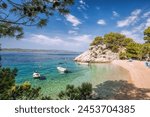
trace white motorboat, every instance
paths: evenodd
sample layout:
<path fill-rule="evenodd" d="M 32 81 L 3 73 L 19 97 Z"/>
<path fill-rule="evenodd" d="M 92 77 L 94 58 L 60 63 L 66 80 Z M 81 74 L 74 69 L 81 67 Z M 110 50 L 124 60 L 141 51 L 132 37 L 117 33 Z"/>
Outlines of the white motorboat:
<path fill-rule="evenodd" d="M 85 62 L 76 62 L 80 65 L 89 65 L 89 63 Z"/>
<path fill-rule="evenodd" d="M 68 71 L 67 68 L 61 67 L 57 67 L 57 70 L 61 72 L 63 72 L 63 73 Z"/>
<path fill-rule="evenodd" d="M 40 78 L 41 75 L 39 74 L 41 73 L 35 72 L 33 74 L 33 78 Z"/>

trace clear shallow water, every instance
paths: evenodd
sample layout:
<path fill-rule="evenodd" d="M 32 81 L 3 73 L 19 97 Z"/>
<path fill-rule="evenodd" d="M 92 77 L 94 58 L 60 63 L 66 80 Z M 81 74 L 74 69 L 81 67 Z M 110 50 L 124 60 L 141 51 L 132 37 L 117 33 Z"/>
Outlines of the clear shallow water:
<path fill-rule="evenodd" d="M 37 53 L 17 52 L 3 52 L 1 53 L 2 59 L 2 65 L 5 67 L 9 67 L 13 68 L 15 67 L 19 69 L 18 75 L 16 78 L 16 82 L 19 84 L 28 81 L 35 87 L 39 87 L 39 85 L 42 89 L 42 93 L 46 94 L 45 95 L 49 94 L 53 97 L 54 97 L 62 90 L 64 90 L 67 84 L 72 84 L 76 85 L 76 86 L 81 84 L 84 82 L 89 82 L 93 84 L 93 86 L 108 80 L 129 80 L 130 78 L 128 71 L 127 71 L 120 67 L 115 65 L 109 64 L 93 64 L 89 66 L 85 65 L 79 65 L 73 61 L 73 58 L 77 56 L 77 54 L 59 54 L 41 53 Z M 57 71 L 56 67 L 60 65 L 59 62 L 60 63 L 64 63 L 60 66 L 66 67 L 72 72 L 67 74 L 62 74 Z M 32 75 L 34 71 L 40 72 L 42 76 L 43 75 L 47 77 L 47 79 L 45 80 L 34 79 L 33 80 Z"/>

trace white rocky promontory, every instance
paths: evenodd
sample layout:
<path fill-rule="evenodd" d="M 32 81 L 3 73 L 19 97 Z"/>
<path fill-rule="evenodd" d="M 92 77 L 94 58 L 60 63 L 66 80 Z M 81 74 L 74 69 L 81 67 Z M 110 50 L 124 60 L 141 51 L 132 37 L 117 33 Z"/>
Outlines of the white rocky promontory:
<path fill-rule="evenodd" d="M 106 48 L 106 45 L 97 45 L 95 46 L 90 46 L 89 50 L 86 51 L 80 55 L 75 58 L 74 60 L 78 62 L 84 62 L 99 63 L 103 63 L 110 62 L 114 60 L 118 60 L 119 58 L 119 54 L 117 53 L 112 52 L 111 50 Z"/>

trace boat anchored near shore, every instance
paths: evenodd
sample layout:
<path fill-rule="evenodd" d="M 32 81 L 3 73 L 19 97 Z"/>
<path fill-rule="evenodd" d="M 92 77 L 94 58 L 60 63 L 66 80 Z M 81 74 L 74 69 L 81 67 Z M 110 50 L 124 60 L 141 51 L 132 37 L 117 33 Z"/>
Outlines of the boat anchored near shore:
<path fill-rule="evenodd" d="M 78 65 L 89 65 L 89 63 L 87 62 L 77 62 Z"/>
<path fill-rule="evenodd" d="M 40 73 L 36 72 L 33 73 L 33 78 L 40 78 L 41 77 Z"/>
<path fill-rule="evenodd" d="M 67 68 L 62 67 L 58 66 L 60 67 L 57 67 L 57 70 L 63 73 L 64 73 L 68 72 Z"/>
<path fill-rule="evenodd" d="M 33 74 L 33 78 L 36 79 L 42 80 L 46 80 L 46 76 L 39 74 L 41 73 L 35 72 Z"/>

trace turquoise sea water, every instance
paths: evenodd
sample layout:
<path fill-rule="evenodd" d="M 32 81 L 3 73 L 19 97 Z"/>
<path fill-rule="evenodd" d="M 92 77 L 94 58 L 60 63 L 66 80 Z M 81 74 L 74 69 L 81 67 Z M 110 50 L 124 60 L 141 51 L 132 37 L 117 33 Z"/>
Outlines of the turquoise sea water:
<path fill-rule="evenodd" d="M 84 82 L 89 82 L 93 84 L 93 86 L 108 80 L 129 80 L 130 78 L 128 71 L 127 71 L 122 68 L 121 67 L 110 64 L 93 64 L 89 66 L 85 65 L 80 65 L 73 61 L 73 59 L 79 54 L 74 54 L 54 53 L 56 54 L 44 53 L 40 52 L 40 53 L 19 52 L 18 52 L 3 52 L 1 53 L 2 59 L 2 65 L 5 67 L 9 67 L 13 68 L 15 67 L 19 69 L 18 75 L 16 78 L 16 82 L 19 84 L 28 81 L 35 87 L 39 87 L 39 85 L 42 89 L 42 93 L 46 94 L 45 95 L 49 94 L 53 97 L 54 97 L 62 90 L 64 90 L 67 84 L 73 84 L 77 86 Z M 32 75 L 34 71 L 38 71 L 42 75 L 46 76 L 48 78 L 45 80 L 34 79 L 33 80 Z M 62 67 L 66 67 L 72 72 L 65 74 L 59 73 L 56 68 L 56 67 L 61 65 Z"/>

